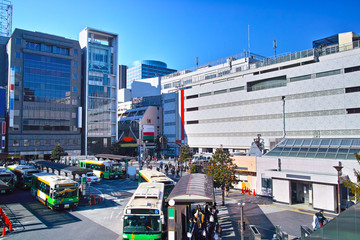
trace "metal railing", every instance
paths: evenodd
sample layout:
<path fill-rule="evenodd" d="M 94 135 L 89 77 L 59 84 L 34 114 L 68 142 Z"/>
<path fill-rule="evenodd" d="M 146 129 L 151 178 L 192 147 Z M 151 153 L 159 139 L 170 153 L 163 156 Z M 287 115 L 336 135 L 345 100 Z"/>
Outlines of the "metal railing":
<path fill-rule="evenodd" d="M 288 233 L 285 232 L 280 229 L 282 228 L 278 225 L 274 228 L 276 228 L 276 234 L 278 239 L 281 240 L 288 240 Z"/>
<path fill-rule="evenodd" d="M 233 69 L 225 74 L 244 71 L 272 65 L 275 64 L 310 57 L 315 57 L 328 55 L 344 51 L 355 49 L 360 47 L 360 40 L 353 42 L 349 44 L 340 45 L 333 45 L 325 47 L 314 48 L 293 53 L 283 55 L 272 58 L 267 58 L 257 54 L 246 52 L 241 53 L 225 58 L 220 59 L 193 67 L 185 70 L 169 74 L 161 77 L 161 80 L 163 80 L 189 73 L 205 67 L 211 67 L 222 64 L 227 63 L 230 59 L 231 61 L 243 58 L 247 58 L 253 59 L 254 63 L 250 63 L 248 66 L 244 66 Z M 205 79 L 205 75 L 198 75 L 192 77 L 192 83 L 201 81 Z M 221 70 L 215 71 L 216 77 L 223 76 L 225 71 L 222 68 Z M 168 86 L 164 89 L 173 87 L 171 83 L 167 83 Z M 186 83 L 182 83 L 181 86 L 187 85 Z"/>

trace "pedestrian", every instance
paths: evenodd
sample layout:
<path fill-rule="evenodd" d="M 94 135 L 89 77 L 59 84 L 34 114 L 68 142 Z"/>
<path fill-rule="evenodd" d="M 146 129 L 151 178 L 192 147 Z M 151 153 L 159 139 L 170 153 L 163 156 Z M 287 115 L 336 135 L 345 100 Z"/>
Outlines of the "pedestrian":
<path fill-rule="evenodd" d="M 278 240 L 277 235 L 275 234 L 273 234 L 273 238 L 270 240 Z"/>
<path fill-rule="evenodd" d="M 189 240 L 194 239 L 193 236 L 194 225 L 194 221 L 193 218 L 190 218 L 189 220 L 189 224 L 187 234 L 187 236 Z"/>
<path fill-rule="evenodd" d="M 324 217 L 323 212 L 325 211 L 321 210 L 319 212 L 315 214 L 318 220 L 318 224 L 320 228 L 321 227 L 324 225 L 324 221 L 325 223 L 327 219 Z"/>

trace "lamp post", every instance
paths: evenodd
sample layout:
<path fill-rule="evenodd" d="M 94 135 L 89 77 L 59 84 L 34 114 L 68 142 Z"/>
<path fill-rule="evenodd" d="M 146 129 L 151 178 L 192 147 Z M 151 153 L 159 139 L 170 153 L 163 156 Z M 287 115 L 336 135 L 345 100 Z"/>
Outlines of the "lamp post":
<path fill-rule="evenodd" d="M 240 206 L 241 221 L 240 226 L 241 224 L 240 228 L 241 240 L 244 240 L 244 236 L 243 223 L 243 209 L 245 205 L 245 203 L 241 202 L 243 203 L 238 203 L 239 208 Z"/>
<path fill-rule="evenodd" d="M 342 165 L 341 167 L 341 163 L 340 161 L 338 166 L 332 166 L 337 170 L 338 176 L 338 212 L 340 215 L 341 211 L 341 206 L 340 191 L 340 173 L 343 167 Z"/>

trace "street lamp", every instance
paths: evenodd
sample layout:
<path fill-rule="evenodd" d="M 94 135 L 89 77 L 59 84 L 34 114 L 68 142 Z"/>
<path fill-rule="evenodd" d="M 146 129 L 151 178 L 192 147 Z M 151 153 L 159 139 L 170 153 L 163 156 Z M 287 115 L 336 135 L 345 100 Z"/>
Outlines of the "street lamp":
<path fill-rule="evenodd" d="M 240 229 L 241 236 L 241 240 L 244 240 L 244 236 L 243 223 L 243 209 L 245 205 L 245 204 L 243 201 L 242 203 L 238 203 L 238 205 L 240 208 L 241 219 L 241 223 L 239 224 L 241 224 Z"/>
<path fill-rule="evenodd" d="M 332 166 L 337 170 L 338 176 L 338 211 L 340 215 L 341 212 L 341 206 L 340 191 L 340 173 L 343 167 L 342 165 L 341 167 L 341 163 L 340 161 L 338 166 Z"/>

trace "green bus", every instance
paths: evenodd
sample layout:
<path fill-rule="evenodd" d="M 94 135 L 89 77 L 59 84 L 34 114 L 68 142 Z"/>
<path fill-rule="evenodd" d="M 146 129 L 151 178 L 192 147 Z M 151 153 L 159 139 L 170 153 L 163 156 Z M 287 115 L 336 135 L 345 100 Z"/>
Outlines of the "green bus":
<path fill-rule="evenodd" d="M 161 240 L 163 236 L 166 236 L 166 231 L 164 211 L 163 207 L 164 193 L 164 183 L 141 183 L 124 209 L 124 214 L 122 218 L 123 227 L 122 236 L 122 240 L 134 240 L 138 239 L 147 240 Z"/>
<path fill-rule="evenodd" d="M 78 206 L 79 200 L 79 190 L 78 192 L 79 184 L 75 181 L 71 180 L 62 176 L 59 176 L 53 173 L 44 173 L 36 173 L 32 175 L 31 188 L 31 193 L 35 198 L 48 207 L 53 210 L 64 209 L 74 209 Z"/>
<path fill-rule="evenodd" d="M 0 193 L 3 194 L 11 192 L 13 192 L 15 184 L 15 175 L 8 169 L 4 167 L 0 167 Z"/>
<path fill-rule="evenodd" d="M 79 163 L 79 167 L 93 170 L 94 174 L 98 176 L 99 178 L 104 179 L 116 179 L 121 177 L 122 173 L 121 163 L 117 163 L 113 161 L 109 160 L 98 160 L 100 161 L 94 160 L 80 160 Z"/>
<path fill-rule="evenodd" d="M 15 186 L 17 186 L 19 188 L 26 189 L 30 189 L 31 184 L 31 180 L 32 174 L 41 172 L 38 169 L 31 165 L 23 165 L 13 164 L 15 165 L 11 165 L 7 166 L 8 169 L 12 171 L 15 175 L 16 176 L 15 181 Z"/>
<path fill-rule="evenodd" d="M 168 177 L 163 173 L 155 170 L 146 169 L 144 170 L 140 170 L 139 173 L 139 184 L 142 182 L 153 182 L 164 183 L 165 185 L 164 192 L 164 196 L 165 200 L 167 198 L 174 187 L 175 185 L 175 181 Z"/>

